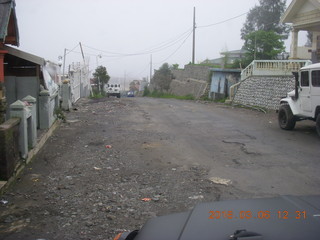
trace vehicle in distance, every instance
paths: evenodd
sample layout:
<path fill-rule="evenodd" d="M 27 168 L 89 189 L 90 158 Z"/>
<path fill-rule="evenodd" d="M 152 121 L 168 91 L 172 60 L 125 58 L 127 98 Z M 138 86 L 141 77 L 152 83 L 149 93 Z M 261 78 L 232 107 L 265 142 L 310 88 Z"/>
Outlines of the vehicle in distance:
<path fill-rule="evenodd" d="M 281 99 L 280 103 L 280 107 L 278 113 L 278 120 L 280 128 L 287 130 L 293 130 L 297 121 L 307 120 L 311 120 L 316 122 L 316 129 L 319 136 L 320 136 L 320 63 L 316 64 L 312 64 L 305 67 L 301 68 L 299 72 L 294 73 L 295 77 L 295 89 L 287 94 L 287 97 Z"/>
<path fill-rule="evenodd" d="M 119 233 L 114 240 L 199 240 L 197 239 L 205 240 L 270 240 L 316 240 L 320 239 L 320 195 L 312 196 L 283 196 L 272 198 L 262 198 L 242 200 L 230 200 L 197 204 L 192 210 L 186 212 L 173 214 L 154 218 L 148 221 L 141 229 L 130 232 Z"/>
<path fill-rule="evenodd" d="M 109 98 L 110 96 L 114 96 L 118 98 L 120 98 L 120 84 L 107 84 L 107 88 L 106 93 L 107 91 L 107 97 Z"/>
<path fill-rule="evenodd" d="M 134 91 L 128 91 L 127 96 L 128 97 L 134 97 Z"/>

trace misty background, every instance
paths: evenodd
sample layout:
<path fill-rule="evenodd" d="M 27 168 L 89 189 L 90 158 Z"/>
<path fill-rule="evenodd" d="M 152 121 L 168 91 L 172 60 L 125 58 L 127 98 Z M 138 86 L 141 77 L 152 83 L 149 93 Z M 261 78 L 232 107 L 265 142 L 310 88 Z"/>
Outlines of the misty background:
<path fill-rule="evenodd" d="M 91 1 L 79 0 L 16 0 L 16 10 L 20 36 L 20 45 L 19 49 L 39 56 L 49 60 L 58 62 L 59 56 L 63 56 L 66 48 L 66 67 L 73 62 L 83 62 L 79 43 L 81 42 L 86 61 L 93 73 L 98 64 L 106 67 L 111 79 L 125 79 L 129 82 L 133 79 L 149 78 L 150 72 L 151 54 L 152 56 L 152 69 L 158 69 L 163 63 L 178 64 L 181 69 L 192 60 L 192 40 L 193 8 L 196 7 L 196 39 L 195 64 L 208 59 L 220 58 L 220 52 L 240 49 L 243 45 L 240 35 L 240 31 L 246 19 L 246 13 L 260 2 L 256 0 L 156 0 L 95 0 Z M 299 34 L 299 45 L 304 45 L 306 41 L 306 34 Z M 286 42 L 286 51 L 290 51 L 291 34 Z M 292 1 L 287 0 L 287 7 Z"/>

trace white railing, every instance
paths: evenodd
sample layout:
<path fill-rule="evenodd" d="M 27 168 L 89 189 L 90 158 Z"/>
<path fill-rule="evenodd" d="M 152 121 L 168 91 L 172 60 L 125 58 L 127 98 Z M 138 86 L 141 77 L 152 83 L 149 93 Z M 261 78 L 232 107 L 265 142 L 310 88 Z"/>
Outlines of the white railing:
<path fill-rule="evenodd" d="M 299 69 L 312 63 L 310 60 L 254 60 L 251 64 L 246 67 L 241 73 L 241 81 L 251 76 L 267 76 L 284 75 L 284 76 L 288 75 L 292 75 L 292 72 L 295 72 L 299 70 Z"/>

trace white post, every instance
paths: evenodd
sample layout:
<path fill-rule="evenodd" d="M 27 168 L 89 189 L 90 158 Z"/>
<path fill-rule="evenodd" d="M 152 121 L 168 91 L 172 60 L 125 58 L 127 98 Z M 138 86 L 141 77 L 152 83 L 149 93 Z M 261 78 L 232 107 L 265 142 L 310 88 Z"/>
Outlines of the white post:
<path fill-rule="evenodd" d="M 292 30 L 292 35 L 291 50 L 291 57 L 289 58 L 293 59 L 297 59 L 298 57 L 297 53 L 298 43 L 298 33 L 299 31 L 295 29 Z"/>

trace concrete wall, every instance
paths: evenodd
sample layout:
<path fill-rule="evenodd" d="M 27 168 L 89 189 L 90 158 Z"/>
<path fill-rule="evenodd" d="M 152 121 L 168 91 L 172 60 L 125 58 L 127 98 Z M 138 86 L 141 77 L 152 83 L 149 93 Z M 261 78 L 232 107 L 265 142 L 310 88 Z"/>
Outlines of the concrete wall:
<path fill-rule="evenodd" d="M 16 165 L 20 158 L 18 146 L 19 142 L 19 126 L 20 118 L 11 118 L 11 119 L 0 125 L 0 180 L 7 180 L 13 175 Z"/>
<path fill-rule="evenodd" d="M 20 100 L 29 95 L 33 97 L 39 102 L 39 91 L 40 81 L 38 77 L 23 77 L 9 76 L 5 76 L 5 82 L 6 94 L 7 106 L 8 106 L 18 100 Z M 6 117 L 8 120 L 9 116 L 8 111 L 7 112 Z M 37 109 L 37 116 L 39 116 L 39 109 Z M 39 126 L 39 118 L 37 121 L 37 125 Z"/>
<path fill-rule="evenodd" d="M 169 92 L 175 95 L 181 96 L 192 95 L 196 98 L 200 98 L 204 93 L 208 85 L 208 82 L 203 80 L 191 79 L 186 80 L 188 81 L 174 79 L 171 83 Z"/>
<path fill-rule="evenodd" d="M 280 99 L 286 96 L 286 94 L 294 89 L 294 76 L 252 76 L 243 81 L 240 85 L 235 95 L 234 102 L 242 104 L 263 107 L 269 109 L 277 110 L 279 107 L 279 103 Z"/>
<path fill-rule="evenodd" d="M 210 68 L 206 66 L 192 65 L 185 65 L 184 69 L 171 70 L 174 77 L 174 79 L 182 80 L 195 79 L 201 80 L 208 81 L 210 74 Z"/>
<path fill-rule="evenodd" d="M 37 99 L 38 100 L 39 89 L 40 83 L 38 78 L 36 77 L 21 77 L 9 76 L 5 76 L 5 84 L 6 92 L 7 104 L 9 105 L 16 101 L 25 97 L 29 95 Z"/>
<path fill-rule="evenodd" d="M 181 96 L 192 94 L 195 98 L 199 98 L 204 95 L 209 84 L 208 85 L 210 74 L 210 68 L 206 66 L 192 65 L 185 65 L 185 69 L 172 70 L 173 78 L 174 78 L 171 83 L 169 92 L 176 95 Z"/>

